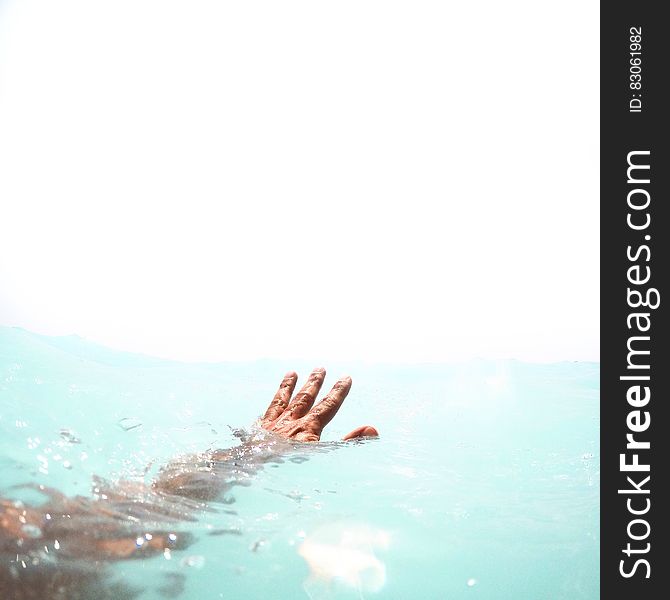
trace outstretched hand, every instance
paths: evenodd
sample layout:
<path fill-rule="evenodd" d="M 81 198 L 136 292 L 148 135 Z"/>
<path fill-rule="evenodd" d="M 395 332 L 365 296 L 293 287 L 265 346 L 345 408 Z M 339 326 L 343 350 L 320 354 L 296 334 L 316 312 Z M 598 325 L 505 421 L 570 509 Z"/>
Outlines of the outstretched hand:
<path fill-rule="evenodd" d="M 298 378 L 294 371 L 286 374 L 275 396 L 260 422 L 261 427 L 288 439 L 306 442 L 314 442 L 319 440 L 323 429 L 335 416 L 351 389 L 352 381 L 349 376 L 339 379 L 332 389 L 320 402 L 315 405 L 316 398 L 323 384 L 326 373 L 325 369 L 319 368 L 313 371 L 300 391 L 291 400 Z M 378 435 L 377 430 L 371 426 L 364 425 L 357 428 L 345 436 L 344 440 Z"/>

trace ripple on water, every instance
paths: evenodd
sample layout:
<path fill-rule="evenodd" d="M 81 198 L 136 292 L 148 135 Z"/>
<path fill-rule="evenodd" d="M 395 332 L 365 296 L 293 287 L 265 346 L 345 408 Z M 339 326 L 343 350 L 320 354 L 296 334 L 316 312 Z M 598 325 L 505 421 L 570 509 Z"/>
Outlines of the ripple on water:
<path fill-rule="evenodd" d="M 138 428 L 142 426 L 142 422 L 138 419 L 133 417 L 125 417 L 116 422 L 118 426 L 125 431 L 129 431 Z"/>

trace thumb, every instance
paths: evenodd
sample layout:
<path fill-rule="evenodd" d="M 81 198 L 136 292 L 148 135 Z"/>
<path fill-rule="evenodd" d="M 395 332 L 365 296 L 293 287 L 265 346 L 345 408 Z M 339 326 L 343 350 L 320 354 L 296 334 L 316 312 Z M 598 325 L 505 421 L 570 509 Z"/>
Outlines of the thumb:
<path fill-rule="evenodd" d="M 364 437 L 378 437 L 379 435 L 378 431 L 372 426 L 367 425 L 363 425 L 355 429 L 348 434 L 343 438 L 344 441 Z"/>

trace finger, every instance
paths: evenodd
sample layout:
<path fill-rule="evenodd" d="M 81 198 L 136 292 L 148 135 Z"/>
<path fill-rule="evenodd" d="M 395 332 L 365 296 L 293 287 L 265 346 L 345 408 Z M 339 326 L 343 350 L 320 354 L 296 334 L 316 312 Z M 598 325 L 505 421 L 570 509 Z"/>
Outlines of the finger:
<path fill-rule="evenodd" d="M 378 437 L 379 435 L 378 431 L 372 426 L 363 425 L 355 429 L 345 436 L 343 438 L 344 441 L 358 438 L 367 437 Z"/>
<path fill-rule="evenodd" d="M 288 419 L 297 419 L 305 415 L 313 405 L 323 384 L 326 374 L 325 368 L 318 368 L 313 370 L 307 381 L 295 397 L 290 404 L 288 409 L 283 416 L 281 420 Z"/>
<path fill-rule="evenodd" d="M 342 378 L 337 382 L 329 393 L 311 410 L 309 414 L 314 417 L 322 428 L 326 426 L 334 417 L 351 389 L 352 382 L 351 377 L 347 376 Z"/>
<path fill-rule="evenodd" d="M 287 407 L 296 385 L 298 376 L 294 371 L 290 371 L 285 375 L 279 388 L 262 419 L 263 423 L 273 421 L 280 417 Z"/>

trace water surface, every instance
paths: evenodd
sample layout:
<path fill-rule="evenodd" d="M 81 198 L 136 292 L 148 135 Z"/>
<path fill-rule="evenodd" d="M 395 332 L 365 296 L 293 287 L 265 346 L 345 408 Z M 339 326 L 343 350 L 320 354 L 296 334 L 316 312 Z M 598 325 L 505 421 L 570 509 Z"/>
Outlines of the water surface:
<path fill-rule="evenodd" d="M 599 364 L 589 363 L 526 364 L 515 361 L 472 361 L 446 365 L 409 365 L 329 364 L 325 388 L 344 372 L 353 376 L 354 386 L 340 413 L 325 431 L 321 445 L 282 448 L 275 460 L 247 469 L 248 480 L 225 491 L 215 502 L 172 505 L 180 518 L 159 520 L 154 512 L 144 516 L 129 496 L 128 514 L 138 519 L 132 526 L 157 536 L 174 532 L 183 542 L 149 557 L 99 562 L 110 597 L 159 598 L 198 600 L 225 598 L 331 599 L 350 598 L 463 600 L 592 600 L 599 596 Z M 36 507 L 48 500 L 39 486 L 90 499 L 94 508 L 112 501 L 95 492 L 94 476 L 112 491 L 127 482 L 149 484 L 162 466 L 181 454 L 237 446 L 269 403 L 284 372 L 294 368 L 303 380 L 315 364 L 264 360 L 252 363 L 184 364 L 109 350 L 75 337 L 52 338 L 0 327 L 0 496 L 16 506 Z M 48 539 L 49 555 L 34 550 L 23 555 L 0 545 L 4 581 L 19 581 L 27 599 L 31 582 L 50 569 L 86 570 L 86 561 L 63 558 Z M 337 440 L 357 425 L 375 424 L 382 437 L 360 443 L 337 444 Z M 86 521 L 89 530 L 105 526 L 93 517 Z"/>

